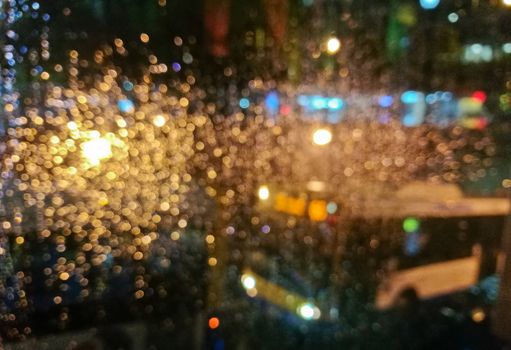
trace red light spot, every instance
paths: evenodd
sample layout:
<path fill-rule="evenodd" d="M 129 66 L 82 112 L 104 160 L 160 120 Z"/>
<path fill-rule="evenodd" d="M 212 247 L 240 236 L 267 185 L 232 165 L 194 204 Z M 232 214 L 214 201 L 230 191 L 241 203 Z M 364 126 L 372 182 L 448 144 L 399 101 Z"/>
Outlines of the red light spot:
<path fill-rule="evenodd" d="M 485 102 L 487 98 L 487 94 L 483 91 L 475 91 L 472 95 L 472 97 L 482 103 L 484 103 Z"/>
<path fill-rule="evenodd" d="M 208 324 L 210 328 L 211 329 L 215 329 L 219 327 L 220 323 L 219 319 L 217 317 L 213 317 L 209 319 Z"/>
<path fill-rule="evenodd" d="M 334 215 L 329 215 L 328 220 L 327 218 L 327 223 L 332 226 L 336 226 L 338 222 L 338 217 Z"/>
<path fill-rule="evenodd" d="M 482 117 L 481 117 L 477 119 L 476 129 L 481 130 L 485 129 L 488 125 L 488 120 L 486 118 Z"/>
<path fill-rule="evenodd" d="M 283 105 L 282 107 L 281 105 L 280 113 L 285 116 L 291 113 L 292 108 L 290 107 L 292 106 L 287 105 Z"/>

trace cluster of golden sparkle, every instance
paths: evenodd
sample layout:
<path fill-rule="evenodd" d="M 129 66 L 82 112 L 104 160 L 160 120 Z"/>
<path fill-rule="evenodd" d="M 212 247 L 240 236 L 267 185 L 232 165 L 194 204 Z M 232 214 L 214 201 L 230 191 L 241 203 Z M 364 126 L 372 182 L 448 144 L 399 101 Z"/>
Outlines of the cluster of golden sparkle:
<path fill-rule="evenodd" d="M 198 86 L 191 71 L 182 81 L 172 80 L 169 84 L 152 82 L 151 70 L 127 92 L 123 85 L 127 79 L 115 66 L 104 66 L 91 82 L 78 81 L 78 52 L 71 51 L 70 81 L 64 86 L 48 83 L 43 100 L 26 108 L 16 120 L 17 127 L 10 128 L 3 148 L 1 192 L 3 196 L 0 209 L 2 237 L 22 247 L 27 241 L 48 242 L 62 255 L 54 266 L 45 270 L 48 286 L 57 285 L 63 291 L 71 278 L 78 280 L 82 289 L 80 297 L 87 298 L 94 292 L 89 282 L 89 272 L 95 266 L 102 266 L 109 257 L 144 261 L 151 255 L 152 244 L 164 235 L 177 242 L 192 222 L 199 222 L 203 229 L 211 229 L 220 216 L 223 223 L 234 220 L 239 210 L 253 205 L 257 187 L 268 182 L 278 184 L 284 189 L 303 191 L 307 182 L 313 180 L 324 181 L 348 202 L 381 194 L 381 188 L 393 188 L 420 177 L 437 181 L 455 182 L 462 178 L 465 164 L 476 166 L 468 177 L 482 177 L 481 168 L 490 166 L 494 147 L 489 137 L 470 136 L 457 125 L 444 130 L 429 126 L 407 129 L 396 120 L 384 126 L 369 116 L 361 120 L 348 115 L 343 123 L 329 126 L 332 130 L 332 142 L 326 147 L 315 147 L 310 138 L 318 123 L 305 121 L 297 112 L 269 119 L 263 106 L 253 102 L 248 110 L 239 110 L 226 117 L 215 103 L 206 103 L 207 89 Z M 135 278 L 135 298 L 143 298 L 147 277 L 142 273 Z M 100 64 L 108 53 L 97 51 L 95 61 Z M 204 198 L 210 198 L 218 210 L 210 210 Z M 112 273 L 122 270 L 123 265 L 114 263 Z M 63 302 L 57 291 L 54 304 Z M 254 212 L 251 223 L 259 223 Z M 154 58 L 150 62 L 153 67 L 159 61 Z M 20 306 L 26 306 L 26 300 L 21 298 Z M 18 272 L 21 280 L 27 277 L 22 272 Z M 259 78 L 257 86 L 265 86 Z M 8 253 L 2 248 L 0 255 Z"/>

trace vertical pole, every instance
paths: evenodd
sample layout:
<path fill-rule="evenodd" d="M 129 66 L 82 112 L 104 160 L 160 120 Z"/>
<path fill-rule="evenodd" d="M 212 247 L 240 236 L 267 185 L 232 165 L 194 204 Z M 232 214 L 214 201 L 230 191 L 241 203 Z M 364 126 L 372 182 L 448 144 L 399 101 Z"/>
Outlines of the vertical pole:
<path fill-rule="evenodd" d="M 499 274 L 500 274 L 500 279 L 499 296 L 495 308 L 493 330 L 496 335 L 511 343 L 511 211 L 506 219 L 502 237 L 502 244 L 501 251 L 504 261 L 502 265 L 503 267 Z M 508 199 L 511 206 L 511 190 L 508 194 Z"/>
<path fill-rule="evenodd" d="M 436 28 L 436 22 L 435 24 L 436 16 L 436 9 L 425 10 L 424 21 L 421 30 L 423 34 L 424 42 L 424 60 L 422 68 L 422 75 L 421 79 L 422 87 L 426 91 L 431 91 L 433 87 L 432 85 L 434 78 L 435 68 L 434 70 L 436 52 L 435 51 L 435 46 L 434 42 L 436 34 L 435 32 Z"/>

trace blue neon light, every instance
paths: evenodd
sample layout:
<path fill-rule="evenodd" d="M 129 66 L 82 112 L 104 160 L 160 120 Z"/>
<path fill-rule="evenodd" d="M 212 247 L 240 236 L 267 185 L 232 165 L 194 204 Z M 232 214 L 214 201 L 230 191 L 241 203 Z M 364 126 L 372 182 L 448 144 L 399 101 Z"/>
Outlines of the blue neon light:
<path fill-rule="evenodd" d="M 278 93 L 275 91 L 270 91 L 266 97 L 265 102 L 266 108 L 270 114 L 274 115 L 278 113 L 280 105 L 280 101 Z"/>
<path fill-rule="evenodd" d="M 303 107 L 307 107 L 309 103 L 309 99 L 308 97 L 304 95 L 299 95 L 297 99 L 298 104 Z"/>
<path fill-rule="evenodd" d="M 405 104 L 413 104 L 418 102 L 419 100 L 419 93 L 415 91 L 405 91 L 401 96 L 401 101 Z"/>
<path fill-rule="evenodd" d="M 133 102 L 131 100 L 127 99 L 123 99 L 118 101 L 118 107 L 121 112 L 128 113 L 133 112 L 135 107 Z"/>
<path fill-rule="evenodd" d="M 338 111 L 344 108 L 344 102 L 342 98 L 336 97 L 326 97 L 319 95 L 309 96 L 305 95 L 301 95 L 297 97 L 297 103 L 301 106 L 307 108 L 311 110 L 325 110 Z"/>
<path fill-rule="evenodd" d="M 436 94 L 428 94 L 426 97 L 426 103 L 429 104 L 434 104 L 437 100 L 437 99 L 435 95 Z"/>
<path fill-rule="evenodd" d="M 388 107 L 392 106 L 393 102 L 393 97 L 389 95 L 385 95 L 387 96 L 382 96 L 380 97 L 378 102 L 380 106 L 384 108 L 388 108 Z"/>
<path fill-rule="evenodd" d="M 443 92 L 441 98 L 444 101 L 451 101 L 453 98 L 453 94 L 450 92 Z"/>
<path fill-rule="evenodd" d="M 343 108 L 343 100 L 340 98 L 329 98 L 327 104 L 329 109 L 334 110 L 339 110 Z"/>
<path fill-rule="evenodd" d="M 410 113 L 408 113 L 402 118 L 402 122 L 404 126 L 411 127 L 420 125 L 421 123 L 420 119 L 418 118 L 414 115 Z"/>
<path fill-rule="evenodd" d="M 310 106 L 312 109 L 316 109 L 318 110 L 327 108 L 327 104 L 328 100 L 325 98 L 321 96 L 312 96 L 310 100 Z"/>
<path fill-rule="evenodd" d="M 434 9 L 439 5 L 440 1 L 441 0 L 420 0 L 420 6 L 424 9 L 429 10 Z"/>
<path fill-rule="evenodd" d="M 250 101 L 246 98 L 241 98 L 239 102 L 239 106 L 244 109 L 248 108 L 250 105 Z"/>
<path fill-rule="evenodd" d="M 417 255 L 420 251 L 421 247 L 420 242 L 420 234 L 417 232 L 412 232 L 414 233 L 407 234 L 405 241 L 405 254 L 408 256 L 413 256 Z"/>

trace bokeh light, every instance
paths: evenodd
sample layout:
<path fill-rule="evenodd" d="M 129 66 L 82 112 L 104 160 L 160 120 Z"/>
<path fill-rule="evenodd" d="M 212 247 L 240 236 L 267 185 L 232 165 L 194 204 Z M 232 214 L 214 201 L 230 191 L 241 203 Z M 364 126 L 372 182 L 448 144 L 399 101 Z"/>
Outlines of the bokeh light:
<path fill-rule="evenodd" d="M 268 200 L 270 196 L 270 191 L 268 187 L 269 186 L 264 185 L 260 187 L 259 187 L 258 191 L 258 195 L 259 199 L 264 200 Z"/>
<path fill-rule="evenodd" d="M 323 146 L 329 144 L 332 140 L 332 134 L 330 130 L 321 128 L 316 130 L 315 130 L 313 134 L 313 140 L 314 144 Z"/>
<path fill-rule="evenodd" d="M 420 222 L 417 218 L 411 217 L 407 217 L 403 222 L 403 230 L 408 233 L 411 233 L 416 232 L 419 230 L 420 226 Z"/>
<path fill-rule="evenodd" d="M 99 165 L 100 161 L 107 158 L 111 157 L 112 155 L 111 145 L 109 141 L 103 138 L 97 138 L 87 141 L 81 144 L 83 155 L 86 159 L 91 165 Z"/>
<path fill-rule="evenodd" d="M 341 47 L 341 43 L 339 39 L 335 37 L 330 37 L 327 41 L 327 51 L 329 54 L 333 54 L 337 53 L 340 49 Z"/>

